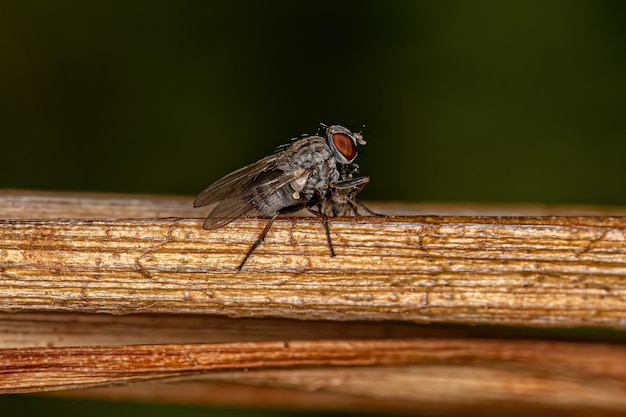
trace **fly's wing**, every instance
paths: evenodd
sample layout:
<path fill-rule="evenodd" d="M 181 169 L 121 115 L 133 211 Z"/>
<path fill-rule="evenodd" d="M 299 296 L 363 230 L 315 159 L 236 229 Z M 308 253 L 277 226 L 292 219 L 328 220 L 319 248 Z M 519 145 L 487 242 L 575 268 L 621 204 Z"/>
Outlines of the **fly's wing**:
<path fill-rule="evenodd" d="M 201 192 L 196 198 L 192 207 L 200 207 L 210 205 L 232 197 L 233 194 L 241 191 L 244 185 L 263 172 L 276 166 L 279 155 L 270 155 L 252 164 L 239 169 L 227 175 L 213 183 Z"/>
<path fill-rule="evenodd" d="M 308 175 L 311 171 L 302 169 L 289 172 L 285 172 L 275 166 L 280 158 L 274 154 L 261 160 L 254 164 L 245 167 L 226 176 L 210 186 L 199 195 L 194 203 L 194 207 L 198 207 L 218 203 L 208 216 L 203 225 L 204 229 L 217 229 L 250 212 L 261 202 L 265 200 L 284 186 Z"/>
<path fill-rule="evenodd" d="M 231 222 L 236 219 L 253 211 L 260 202 L 263 202 L 283 187 L 292 182 L 309 175 L 310 171 L 302 169 L 288 173 L 278 169 L 273 171 L 266 171 L 262 173 L 261 182 L 254 178 L 248 183 L 244 183 L 242 189 L 228 197 L 218 202 L 206 219 L 203 225 L 204 229 L 217 229 Z"/>

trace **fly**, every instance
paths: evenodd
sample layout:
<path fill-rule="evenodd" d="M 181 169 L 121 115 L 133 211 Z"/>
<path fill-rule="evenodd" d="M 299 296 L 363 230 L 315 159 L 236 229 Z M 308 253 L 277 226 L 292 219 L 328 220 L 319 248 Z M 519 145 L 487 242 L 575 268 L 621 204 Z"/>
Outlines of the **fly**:
<path fill-rule="evenodd" d="M 262 243 L 272 224 L 279 214 L 294 212 L 305 208 L 322 219 L 331 255 L 335 256 L 329 229 L 328 217 L 358 215 L 359 207 L 370 214 L 380 216 L 363 205 L 355 196 L 369 183 L 369 177 L 353 177 L 358 171 L 358 166 L 354 161 L 357 156 L 357 144 L 366 145 L 361 133 L 353 132 L 341 125 L 323 126 L 325 130 L 325 136 L 311 135 L 294 139 L 291 143 L 279 146 L 273 154 L 229 174 L 218 180 L 200 193 L 192 205 L 198 207 L 216 204 L 202 226 L 209 230 L 217 229 L 241 217 L 267 216 L 269 220 L 262 232 L 247 253 L 238 268 L 240 270 L 257 247 Z"/>

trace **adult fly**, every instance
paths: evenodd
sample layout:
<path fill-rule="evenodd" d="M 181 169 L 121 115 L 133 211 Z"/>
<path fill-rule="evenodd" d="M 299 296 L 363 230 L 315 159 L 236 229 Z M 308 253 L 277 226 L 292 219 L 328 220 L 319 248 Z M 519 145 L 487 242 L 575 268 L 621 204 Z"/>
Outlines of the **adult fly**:
<path fill-rule="evenodd" d="M 351 131 L 340 125 L 324 126 L 326 135 L 309 135 L 294 139 L 291 143 L 279 146 L 273 154 L 229 174 L 216 181 L 201 192 L 192 205 L 198 207 L 216 204 L 204 222 L 203 227 L 210 230 L 219 228 L 241 217 L 268 217 L 269 221 L 238 267 L 240 271 L 257 247 L 262 243 L 272 224 L 279 214 L 294 212 L 305 208 L 322 219 L 331 255 L 335 256 L 329 229 L 328 217 L 357 215 L 359 207 L 370 214 L 380 216 L 363 205 L 356 197 L 369 181 L 369 177 L 354 177 L 358 172 L 358 166 L 354 161 L 357 156 L 357 145 L 366 145 L 361 133 Z"/>

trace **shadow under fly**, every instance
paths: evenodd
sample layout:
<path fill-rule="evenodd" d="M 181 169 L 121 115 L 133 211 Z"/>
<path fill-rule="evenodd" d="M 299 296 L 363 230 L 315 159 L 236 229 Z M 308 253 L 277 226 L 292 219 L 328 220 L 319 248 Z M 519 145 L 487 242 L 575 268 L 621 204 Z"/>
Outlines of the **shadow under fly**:
<path fill-rule="evenodd" d="M 279 146 L 273 154 L 231 173 L 216 181 L 200 193 L 192 205 L 198 207 L 216 204 L 204 222 L 204 229 L 217 229 L 240 217 L 267 216 L 269 220 L 262 232 L 247 253 L 238 268 L 240 270 L 257 247 L 262 243 L 272 224 L 279 214 L 294 212 L 305 208 L 322 219 L 331 255 L 335 256 L 329 229 L 328 217 L 357 215 L 359 208 L 372 215 L 381 216 L 364 206 L 355 196 L 369 183 L 369 177 L 354 177 L 360 167 L 354 162 L 357 156 L 357 144 L 366 145 L 361 133 L 353 132 L 341 125 L 323 126 L 326 137 L 315 135 L 302 136 L 287 144 Z"/>

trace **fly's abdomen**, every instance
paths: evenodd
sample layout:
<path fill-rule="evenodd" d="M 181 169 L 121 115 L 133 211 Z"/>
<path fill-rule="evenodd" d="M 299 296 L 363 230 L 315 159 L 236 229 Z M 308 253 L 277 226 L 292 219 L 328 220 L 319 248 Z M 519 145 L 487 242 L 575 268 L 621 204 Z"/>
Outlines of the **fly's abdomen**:
<path fill-rule="evenodd" d="M 274 170 L 265 172 L 256 177 L 254 181 L 249 185 L 248 192 L 250 197 L 254 203 L 255 208 L 266 216 L 271 216 L 279 212 L 283 209 L 297 204 L 300 197 L 294 190 L 290 182 L 280 187 L 275 187 L 275 183 L 279 181 L 284 172 L 280 170 Z"/>
<path fill-rule="evenodd" d="M 289 185 L 287 185 L 266 196 L 256 205 L 256 209 L 260 211 L 267 216 L 271 216 L 281 211 L 282 209 L 296 205 L 298 202 L 293 196 L 294 192 Z"/>

